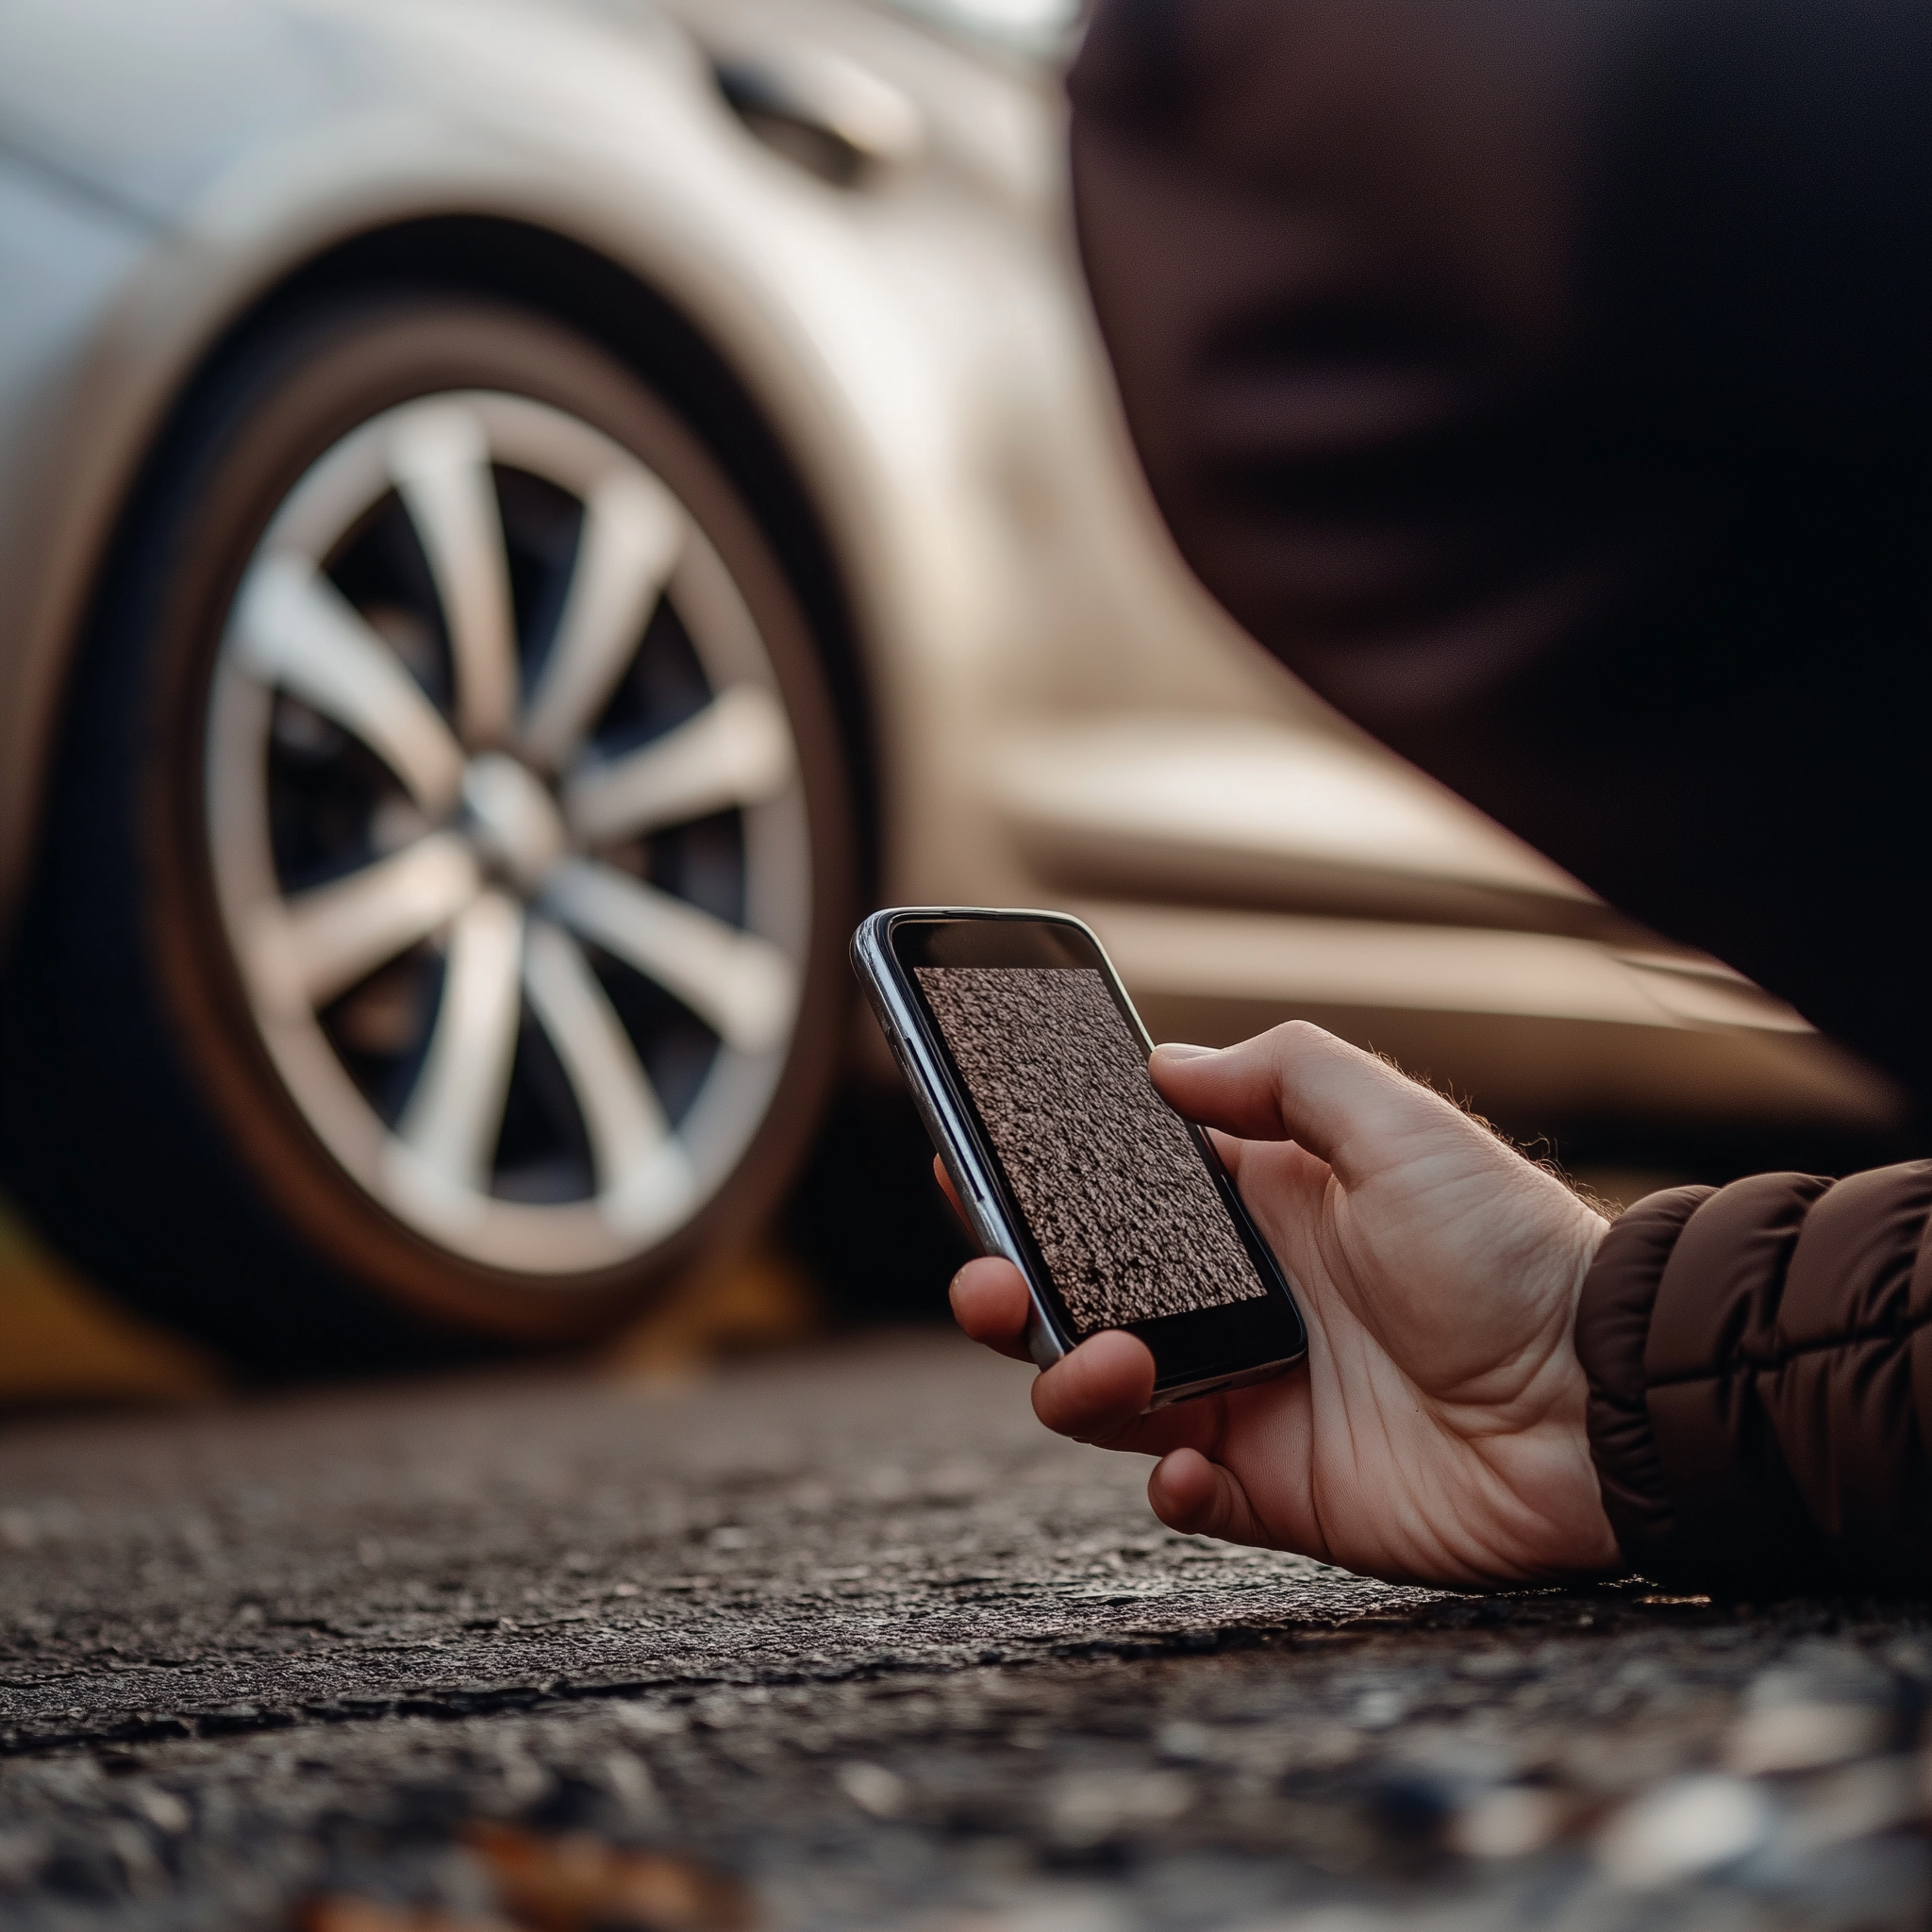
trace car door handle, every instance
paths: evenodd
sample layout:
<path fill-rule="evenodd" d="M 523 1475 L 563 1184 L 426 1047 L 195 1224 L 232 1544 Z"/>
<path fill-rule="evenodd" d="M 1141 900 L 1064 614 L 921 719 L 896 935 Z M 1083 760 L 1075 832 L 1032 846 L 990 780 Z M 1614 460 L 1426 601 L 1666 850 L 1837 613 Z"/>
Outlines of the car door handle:
<path fill-rule="evenodd" d="M 726 101 L 754 135 L 802 166 L 842 186 L 853 185 L 869 172 L 908 162 L 924 143 L 924 125 L 917 107 L 903 92 L 861 66 L 826 50 L 806 46 L 773 46 L 755 53 L 718 58 L 713 63 L 718 84 Z"/>

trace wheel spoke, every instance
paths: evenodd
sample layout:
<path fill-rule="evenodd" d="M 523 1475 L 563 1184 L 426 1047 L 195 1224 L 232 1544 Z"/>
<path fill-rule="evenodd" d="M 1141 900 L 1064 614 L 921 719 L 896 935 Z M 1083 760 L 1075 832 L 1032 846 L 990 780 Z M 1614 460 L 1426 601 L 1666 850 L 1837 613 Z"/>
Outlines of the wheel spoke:
<path fill-rule="evenodd" d="M 515 629 L 507 550 L 485 433 L 473 414 L 454 404 L 411 411 L 391 448 L 391 472 L 429 563 L 444 613 L 454 667 L 458 730 L 472 748 L 504 744 L 511 735 L 518 689 Z"/>
<path fill-rule="evenodd" d="M 575 774 L 563 787 L 564 812 L 573 830 L 587 843 L 605 843 L 770 798 L 789 781 L 794 769 L 793 744 L 783 707 L 772 693 L 758 685 L 741 685 L 725 690 L 692 719 L 636 752 Z"/>
<path fill-rule="evenodd" d="M 480 878 L 469 845 L 452 834 L 436 834 L 343 878 L 288 900 L 275 943 L 281 965 L 275 975 L 307 1006 L 319 1008 L 461 912 L 477 895 Z"/>
<path fill-rule="evenodd" d="M 637 650 L 647 620 L 672 573 L 684 539 L 684 516 L 670 492 L 641 470 L 625 470 L 608 475 L 586 501 L 577 561 L 551 652 L 543 667 L 521 732 L 523 750 L 539 765 L 559 770 L 590 728 Z"/>
<path fill-rule="evenodd" d="M 395 772 L 426 812 L 438 817 L 455 806 L 462 779 L 463 755 L 439 712 L 387 643 L 363 620 L 308 558 L 287 554 L 266 557 L 251 571 L 238 601 L 235 623 L 244 662 L 258 676 L 296 695 L 364 741 Z"/>
<path fill-rule="evenodd" d="M 556 867 L 546 883 L 542 905 L 551 915 L 605 948 L 674 994 L 733 1047 L 751 1054 L 765 1051 L 781 1042 L 796 1005 L 796 974 L 779 948 L 607 865 L 573 859 Z"/>
<path fill-rule="evenodd" d="M 687 1203 L 694 1183 L 689 1159 L 670 1130 L 647 1074 L 624 1026 L 576 942 L 557 925 L 533 919 L 526 937 L 524 964 L 525 992 L 558 1056 L 581 1110 L 591 1145 L 600 1191 L 614 1218 L 628 1222 L 673 1216 Z"/>
<path fill-rule="evenodd" d="M 487 1191 L 490 1164 L 501 1128 L 519 1030 L 523 914 L 514 902 L 499 892 L 482 893 L 456 921 L 450 940 L 443 994 L 422 1074 L 398 1126 L 398 1139 L 438 1183 L 479 1194 Z"/>

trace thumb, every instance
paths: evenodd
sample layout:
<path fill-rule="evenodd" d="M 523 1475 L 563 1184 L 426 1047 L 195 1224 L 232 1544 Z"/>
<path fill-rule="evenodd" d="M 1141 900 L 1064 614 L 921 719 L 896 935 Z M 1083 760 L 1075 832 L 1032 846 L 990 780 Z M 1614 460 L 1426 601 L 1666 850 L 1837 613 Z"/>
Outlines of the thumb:
<path fill-rule="evenodd" d="M 1482 1130 L 1453 1105 L 1383 1062 L 1307 1022 L 1289 1022 L 1241 1044 L 1218 1052 L 1162 1046 L 1155 1050 L 1149 1072 L 1158 1091 L 1184 1117 L 1247 1141 L 1294 1141 L 1330 1164 L 1344 1187 L 1387 1163 L 1391 1145 L 1413 1136 L 1445 1129 L 1481 1136 Z"/>

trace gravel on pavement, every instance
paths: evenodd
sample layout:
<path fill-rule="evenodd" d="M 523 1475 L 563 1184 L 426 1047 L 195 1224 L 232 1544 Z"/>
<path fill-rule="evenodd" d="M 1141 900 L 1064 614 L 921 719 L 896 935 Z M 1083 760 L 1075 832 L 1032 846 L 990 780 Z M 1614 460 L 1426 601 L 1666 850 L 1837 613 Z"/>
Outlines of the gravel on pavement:
<path fill-rule="evenodd" d="M 448 1923 L 483 1922 L 500 1903 L 475 1834 L 508 1827 L 696 1861 L 777 1928 L 922 1928 L 922 1932 L 1383 1932 L 1383 1928 L 1920 1927 L 1932 1916 L 1922 1724 L 1932 1691 L 1932 1611 L 1923 1605 L 1724 1606 L 1641 1584 L 1480 1598 L 1380 1586 L 1297 1558 L 1170 1534 L 1146 1510 L 1143 1462 L 1057 1441 L 1032 1421 L 1024 1371 L 938 1332 L 908 1331 L 757 1360 L 674 1388 L 547 1370 L 264 1398 L 181 1414 L 17 1421 L 0 1432 L 0 1917 L 9 1928 L 281 1927 L 323 1893 L 438 1908 Z"/>

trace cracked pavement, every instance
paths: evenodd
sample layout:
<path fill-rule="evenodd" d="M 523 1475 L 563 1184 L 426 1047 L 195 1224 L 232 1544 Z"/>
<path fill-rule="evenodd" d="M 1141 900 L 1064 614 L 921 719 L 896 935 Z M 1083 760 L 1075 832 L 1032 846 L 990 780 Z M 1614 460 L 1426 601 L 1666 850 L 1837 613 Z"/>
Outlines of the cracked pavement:
<path fill-rule="evenodd" d="M 182 1415 L 22 1421 L 0 1436 L 0 1911 L 23 1928 L 275 1926 L 322 1888 L 482 1913 L 488 1884 L 459 1837 L 478 1818 L 675 1850 L 745 1879 L 774 1926 L 1047 1932 L 1239 1926 L 1244 1932 L 1374 1932 L 1377 1927 L 1921 1926 L 1932 1903 L 1921 1731 L 1932 1684 L 1932 1616 L 1925 1606 L 1724 1607 L 1633 1584 L 1481 1599 L 1380 1586 L 1296 1558 L 1171 1535 L 1145 1509 L 1143 1462 L 1057 1441 L 1031 1420 L 1024 1371 L 938 1332 L 908 1331 L 745 1363 L 683 1388 L 646 1387 L 553 1370 L 282 1396 Z"/>

